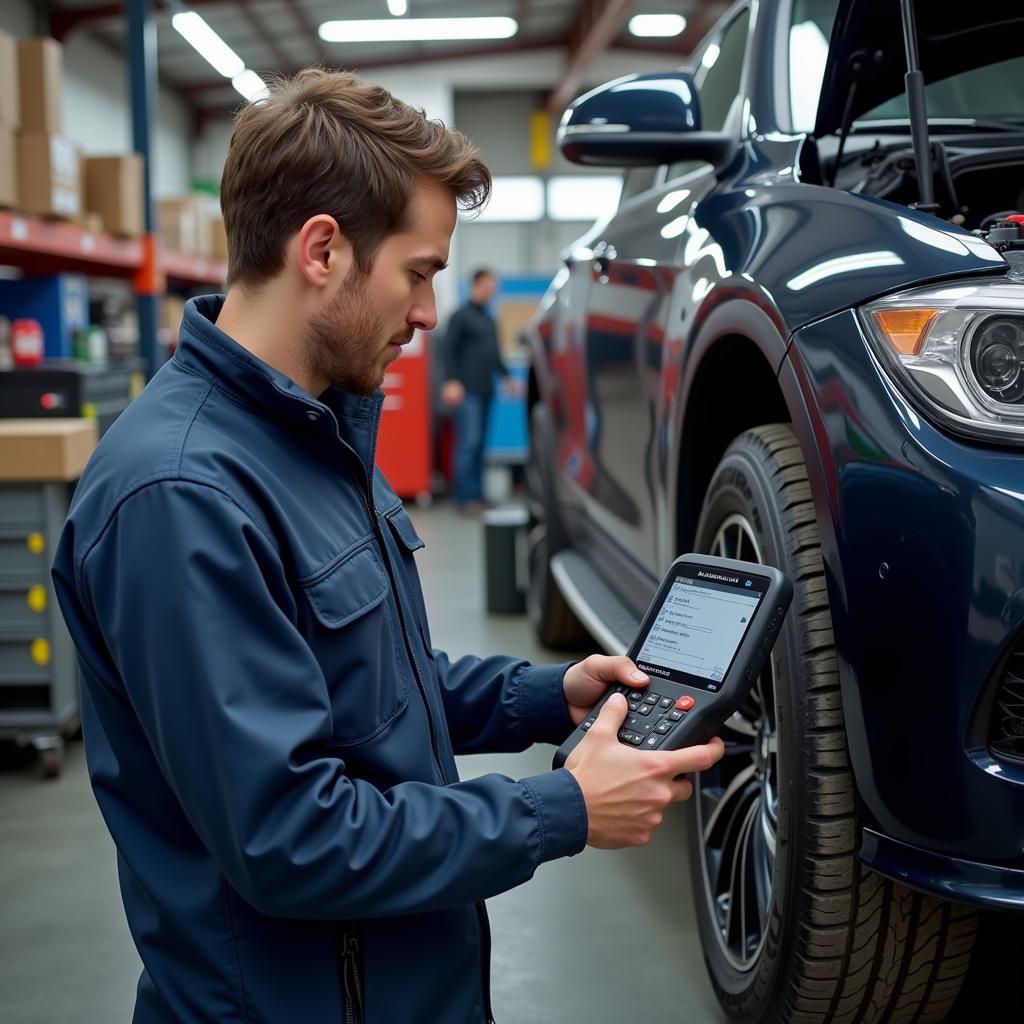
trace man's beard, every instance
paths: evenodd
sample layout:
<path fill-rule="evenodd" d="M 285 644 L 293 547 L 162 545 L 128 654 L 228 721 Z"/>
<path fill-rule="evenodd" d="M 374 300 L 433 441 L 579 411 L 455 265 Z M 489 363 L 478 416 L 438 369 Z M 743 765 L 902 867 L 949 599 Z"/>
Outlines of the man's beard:
<path fill-rule="evenodd" d="M 386 347 L 390 340 L 410 340 L 412 330 L 390 339 L 386 335 L 383 317 L 372 308 L 365 294 L 365 276 L 353 269 L 328 308 L 315 316 L 308 322 L 304 340 L 305 360 L 314 378 L 323 379 L 351 393 L 363 395 L 371 394 L 382 385 L 384 377 Z"/>

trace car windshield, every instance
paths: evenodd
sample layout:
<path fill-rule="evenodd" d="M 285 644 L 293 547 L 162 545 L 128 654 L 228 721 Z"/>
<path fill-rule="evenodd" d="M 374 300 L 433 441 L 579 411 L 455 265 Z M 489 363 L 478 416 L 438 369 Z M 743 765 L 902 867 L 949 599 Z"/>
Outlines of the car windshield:
<path fill-rule="evenodd" d="M 967 118 L 981 120 L 1014 120 L 1024 118 L 1024 56 L 975 68 L 926 85 L 925 92 L 929 118 Z M 789 45 L 790 90 L 794 126 L 798 131 L 809 132 L 813 130 L 828 53 L 828 45 L 837 5 L 836 0 L 794 0 Z M 900 94 L 858 117 L 857 124 L 876 120 L 906 119 L 908 114 L 905 94 Z"/>

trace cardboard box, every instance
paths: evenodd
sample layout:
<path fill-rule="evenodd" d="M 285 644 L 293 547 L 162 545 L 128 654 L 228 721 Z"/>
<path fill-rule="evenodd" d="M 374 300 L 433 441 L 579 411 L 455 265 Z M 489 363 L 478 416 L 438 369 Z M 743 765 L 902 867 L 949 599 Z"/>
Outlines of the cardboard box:
<path fill-rule="evenodd" d="M 501 301 L 497 316 L 497 324 L 500 348 L 503 355 L 513 355 L 524 351 L 520 341 L 521 336 L 528 326 L 537 309 L 538 300 L 506 299 Z"/>
<path fill-rule="evenodd" d="M 97 425 L 94 420 L 78 419 L 12 419 L 0 421 L 0 481 L 70 481 L 79 478 L 97 443 L 98 436 Z"/>
<path fill-rule="evenodd" d="M 18 43 L 14 36 L 0 31 L 0 126 L 10 129 L 19 129 L 21 119 L 19 77 L 18 72 Z"/>
<path fill-rule="evenodd" d="M 161 242 L 166 248 L 189 254 L 198 254 L 200 241 L 200 207 L 195 197 L 182 197 L 184 198 L 161 200 L 158 205 L 158 219 Z"/>
<path fill-rule="evenodd" d="M 143 158 L 139 153 L 116 156 L 96 156 L 85 158 L 84 206 L 87 211 L 100 215 L 105 231 L 129 237 L 140 237 L 144 232 L 143 199 Z"/>
<path fill-rule="evenodd" d="M 212 234 L 212 255 L 214 259 L 224 262 L 228 260 L 228 249 L 225 225 L 222 217 L 218 215 L 213 218 L 211 222 Z"/>
<path fill-rule="evenodd" d="M 18 142 L 19 207 L 26 212 L 69 219 L 77 217 L 82 211 L 79 155 L 76 146 L 64 137 L 59 135 L 21 132 Z"/>
<path fill-rule="evenodd" d="M 172 294 L 167 294 L 161 298 L 161 327 L 169 333 L 170 338 L 177 339 L 187 302 L 185 298 Z"/>
<path fill-rule="evenodd" d="M 103 220 L 100 214 L 84 211 L 73 219 L 73 223 L 91 233 L 96 234 L 103 232 L 105 230 Z"/>
<path fill-rule="evenodd" d="M 18 49 L 18 68 L 20 99 L 20 129 L 25 132 L 59 134 L 62 130 L 61 104 L 63 69 L 63 46 L 51 37 L 19 41 Z"/>
<path fill-rule="evenodd" d="M 197 230 L 196 251 L 197 255 L 210 259 L 214 258 L 215 252 L 215 219 L 220 217 L 218 204 L 212 197 L 206 196 L 196 196 L 198 224 Z"/>
<path fill-rule="evenodd" d="M 16 131 L 0 124 L 0 207 L 17 207 L 19 203 L 18 176 L 18 155 Z"/>

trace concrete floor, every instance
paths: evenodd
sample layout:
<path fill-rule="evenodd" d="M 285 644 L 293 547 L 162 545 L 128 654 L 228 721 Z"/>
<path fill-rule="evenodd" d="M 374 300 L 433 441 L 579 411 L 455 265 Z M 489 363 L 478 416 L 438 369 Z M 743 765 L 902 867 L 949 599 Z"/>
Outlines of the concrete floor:
<path fill-rule="evenodd" d="M 577 857 L 544 865 L 529 884 L 489 901 L 494 940 L 492 980 L 494 1011 L 499 1024 L 560 1024 L 579 1019 L 598 1024 L 642 1019 L 657 1024 L 724 1022 L 707 980 L 694 924 L 681 815 L 672 816 L 646 849 L 611 852 L 588 850 Z M 6 1024 L 116 1024 L 130 1020 L 140 965 L 125 923 L 116 882 L 113 848 L 90 792 L 81 742 L 70 745 L 64 774 L 56 782 L 44 782 L 26 759 L 7 755 L 0 769 L 0 1019 Z M 562 660 L 535 644 L 524 617 L 487 616 L 483 610 L 482 530 L 478 523 L 457 517 L 446 503 L 427 510 L 409 508 L 427 545 L 419 558 L 434 642 L 451 653 L 513 653 L 537 662 Z M 460 758 L 463 778 L 496 771 L 518 778 L 549 769 L 552 747 L 540 746 L 523 754 Z"/>

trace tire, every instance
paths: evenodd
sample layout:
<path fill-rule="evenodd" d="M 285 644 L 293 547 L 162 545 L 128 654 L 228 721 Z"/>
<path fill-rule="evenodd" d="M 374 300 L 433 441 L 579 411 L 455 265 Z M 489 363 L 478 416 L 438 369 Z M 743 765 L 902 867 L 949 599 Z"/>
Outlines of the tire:
<path fill-rule="evenodd" d="M 849 762 L 834 643 L 818 529 L 804 463 L 795 436 L 786 424 L 748 430 L 730 445 L 711 479 L 697 531 L 696 550 L 777 565 L 794 581 L 794 599 L 779 641 L 750 699 L 723 732 L 728 754 L 713 770 L 696 777 L 694 797 L 687 806 L 689 852 L 696 910 L 707 968 L 718 999 L 731 1020 L 753 1024 L 919 1024 L 946 1019 L 963 984 L 975 938 L 977 916 L 974 910 L 919 894 L 869 871 L 856 858 L 855 792 Z"/>
<path fill-rule="evenodd" d="M 530 447 L 525 476 L 529 511 L 527 613 L 530 624 L 539 642 L 550 649 L 577 651 L 592 645 L 591 638 L 566 601 L 553 576 L 550 563 L 551 557 L 566 546 L 559 524 L 557 506 L 545 460 L 549 450 L 546 412 L 539 402 L 530 411 Z"/>
<path fill-rule="evenodd" d="M 974 1024 L 979 1020 L 1024 1021 L 1024 987 L 1020 982 L 1020 968 L 1024 961 L 1024 915 L 1017 913 L 986 912 L 979 915 L 978 933 L 969 971 L 950 1018 L 956 1024 Z"/>

